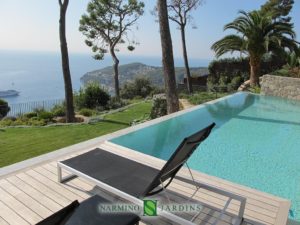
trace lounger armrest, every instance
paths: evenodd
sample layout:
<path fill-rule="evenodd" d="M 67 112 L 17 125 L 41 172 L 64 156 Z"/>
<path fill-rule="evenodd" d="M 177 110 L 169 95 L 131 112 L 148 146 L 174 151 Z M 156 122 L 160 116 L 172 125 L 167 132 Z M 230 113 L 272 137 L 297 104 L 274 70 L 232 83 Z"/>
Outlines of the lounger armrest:
<path fill-rule="evenodd" d="M 220 189 L 216 187 L 212 186 L 206 184 L 195 180 L 195 181 L 179 176 L 176 176 L 175 179 L 179 180 L 186 183 L 193 185 L 197 185 L 200 188 L 202 188 L 215 193 L 234 199 L 240 202 L 240 207 L 238 215 L 239 218 L 242 219 L 244 215 L 245 208 L 246 202 L 246 198 Z"/>

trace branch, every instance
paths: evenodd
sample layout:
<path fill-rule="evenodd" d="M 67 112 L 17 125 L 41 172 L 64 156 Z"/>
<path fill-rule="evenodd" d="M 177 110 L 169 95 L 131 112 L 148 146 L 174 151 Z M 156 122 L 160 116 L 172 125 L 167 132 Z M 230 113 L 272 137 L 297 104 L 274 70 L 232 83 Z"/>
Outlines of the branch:
<path fill-rule="evenodd" d="M 170 7 L 178 16 L 179 13 L 177 9 L 174 5 L 168 5 L 169 9 Z"/>
<path fill-rule="evenodd" d="M 174 22 L 176 22 L 180 27 L 181 25 L 181 23 L 173 17 L 169 16 L 169 19 Z"/>
<path fill-rule="evenodd" d="M 185 9 L 185 14 L 189 12 L 189 11 L 195 7 L 198 2 L 197 0 L 193 1 L 189 7 L 187 7 L 186 11 Z"/>
<path fill-rule="evenodd" d="M 119 33 L 116 38 L 113 42 L 111 47 L 114 48 L 116 45 L 120 40 L 124 31 L 123 30 L 123 25 L 122 23 L 125 17 L 125 16 L 124 14 L 120 14 L 119 21 Z"/>

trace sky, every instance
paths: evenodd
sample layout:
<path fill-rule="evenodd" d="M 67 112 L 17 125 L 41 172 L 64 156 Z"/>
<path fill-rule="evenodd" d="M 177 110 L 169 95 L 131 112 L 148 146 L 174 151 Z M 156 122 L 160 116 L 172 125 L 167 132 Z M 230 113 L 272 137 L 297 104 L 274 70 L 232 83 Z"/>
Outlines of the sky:
<path fill-rule="evenodd" d="M 59 38 L 58 29 L 59 11 L 58 0 L 0 0 L 0 50 L 48 51 L 53 52 L 59 52 Z M 210 59 L 214 58 L 214 53 L 210 48 L 213 43 L 221 38 L 228 33 L 223 31 L 224 25 L 237 17 L 239 10 L 243 10 L 248 11 L 259 8 L 266 0 L 204 0 L 204 3 L 195 11 L 192 14 L 194 18 L 193 22 L 198 28 L 193 30 L 191 25 L 186 28 L 186 35 L 188 54 L 190 58 L 197 59 Z M 135 38 L 140 44 L 136 48 L 134 52 L 130 52 L 122 48 L 119 54 L 123 55 L 161 57 L 159 27 L 154 17 L 150 12 L 154 7 L 156 0 L 144 0 L 146 6 L 144 15 L 138 21 L 137 28 L 134 32 Z M 70 53 L 91 53 L 91 49 L 84 44 L 85 37 L 78 30 L 80 16 L 85 13 L 88 0 L 70 0 L 67 15 L 67 40 Z M 175 57 L 181 57 L 182 53 L 180 33 L 175 24 L 170 22 Z M 295 0 L 294 8 L 291 14 L 292 15 L 298 42 L 300 35 L 300 0 Z"/>

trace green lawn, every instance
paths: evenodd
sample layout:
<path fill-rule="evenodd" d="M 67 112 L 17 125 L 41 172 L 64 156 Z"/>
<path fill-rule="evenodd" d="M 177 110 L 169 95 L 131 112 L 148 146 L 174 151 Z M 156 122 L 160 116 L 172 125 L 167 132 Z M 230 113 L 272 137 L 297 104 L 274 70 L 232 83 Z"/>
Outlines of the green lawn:
<path fill-rule="evenodd" d="M 14 163 L 40 155 L 71 145 L 106 134 L 128 127 L 133 120 L 142 118 L 146 114 L 150 112 L 152 102 L 144 102 L 133 106 L 121 112 L 119 112 L 105 116 L 105 121 L 94 124 L 73 125 L 67 126 L 46 127 L 28 128 L 16 128 L 0 129 L 0 167 L 6 166 Z"/>
<path fill-rule="evenodd" d="M 136 105 L 125 110 L 120 113 L 118 113 L 110 114 L 104 117 L 106 119 L 104 120 L 114 121 L 122 123 L 126 123 L 129 124 L 133 121 L 142 119 L 148 115 L 149 115 L 151 109 L 152 103 L 153 102 L 144 102 L 146 103 Z"/>

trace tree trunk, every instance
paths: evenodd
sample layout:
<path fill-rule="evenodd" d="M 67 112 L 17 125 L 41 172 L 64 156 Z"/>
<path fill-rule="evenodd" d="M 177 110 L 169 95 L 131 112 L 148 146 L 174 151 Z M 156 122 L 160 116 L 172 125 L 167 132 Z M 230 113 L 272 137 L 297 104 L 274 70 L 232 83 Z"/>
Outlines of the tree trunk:
<path fill-rule="evenodd" d="M 73 100 L 73 93 L 71 77 L 69 65 L 69 60 L 67 44 L 66 37 L 66 31 L 65 33 L 66 27 L 65 23 L 66 17 L 66 13 L 69 1 L 70 0 L 64 0 L 64 3 L 60 0 L 59 1 L 60 9 L 59 30 L 60 42 L 61 52 L 62 68 L 64 80 L 65 93 L 66 109 L 66 122 L 74 122 L 75 120 L 75 116 Z"/>
<path fill-rule="evenodd" d="M 260 68 L 260 66 L 261 62 L 260 57 L 255 56 L 251 55 L 250 56 L 250 85 L 251 87 L 258 86 L 259 84 Z"/>
<path fill-rule="evenodd" d="M 192 83 L 191 80 L 191 76 L 189 66 L 187 52 L 185 36 L 185 27 L 181 25 L 181 35 L 182 41 L 183 55 L 185 67 L 186 73 L 187 89 L 189 94 L 193 93 Z"/>
<path fill-rule="evenodd" d="M 115 94 L 117 99 L 120 99 L 119 81 L 119 67 L 118 69 L 119 64 L 119 60 L 116 55 L 113 48 L 111 48 L 110 51 L 112 57 L 114 62 L 113 66 L 114 72 L 114 78 Z"/>
<path fill-rule="evenodd" d="M 179 110 L 179 104 L 176 83 L 175 72 L 173 54 L 172 43 L 169 25 L 167 6 L 166 0 L 158 0 L 157 2 L 159 19 L 160 33 L 161 38 L 162 54 L 162 59 L 164 74 L 164 80 L 166 92 L 167 108 L 168 113 L 172 113 Z"/>

